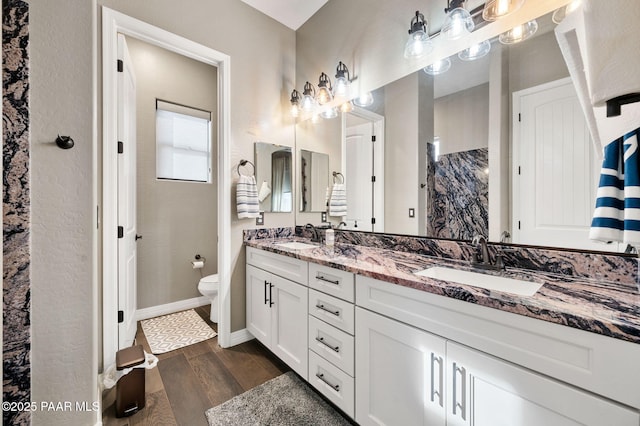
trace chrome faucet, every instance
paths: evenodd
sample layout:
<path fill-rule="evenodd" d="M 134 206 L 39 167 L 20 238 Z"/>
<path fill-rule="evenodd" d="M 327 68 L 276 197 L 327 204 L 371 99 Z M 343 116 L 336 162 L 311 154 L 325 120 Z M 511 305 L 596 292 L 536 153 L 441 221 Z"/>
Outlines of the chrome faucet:
<path fill-rule="evenodd" d="M 310 229 L 312 234 L 311 241 L 312 242 L 321 242 L 321 237 L 320 233 L 314 225 L 309 223 L 305 225 L 305 229 Z"/>
<path fill-rule="evenodd" d="M 501 255 L 496 255 L 495 264 L 492 260 L 488 250 L 487 241 L 485 237 L 481 235 L 477 235 L 472 239 L 472 244 L 476 246 L 476 252 L 472 261 L 472 266 L 485 269 L 504 270 L 505 266 Z"/>
<path fill-rule="evenodd" d="M 338 224 L 337 229 L 341 229 L 342 226 L 347 226 L 346 222 L 342 221 Z"/>

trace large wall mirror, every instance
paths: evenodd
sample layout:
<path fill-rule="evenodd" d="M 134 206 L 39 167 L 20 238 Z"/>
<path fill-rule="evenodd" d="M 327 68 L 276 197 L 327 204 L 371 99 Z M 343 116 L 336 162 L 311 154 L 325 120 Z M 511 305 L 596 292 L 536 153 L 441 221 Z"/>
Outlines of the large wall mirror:
<path fill-rule="evenodd" d="M 453 54 L 450 69 L 443 74 L 429 75 L 421 70 L 373 91 L 374 104 L 313 125 L 306 122 L 298 123 L 307 145 L 311 127 L 340 159 L 340 170 L 346 177 L 348 203 L 347 228 L 368 231 L 468 240 L 479 234 L 488 236 L 491 241 L 504 241 L 521 244 L 613 251 L 619 251 L 618 245 L 591 242 L 588 237 L 600 166 L 600 155 L 591 140 L 585 119 L 555 34 L 551 14 L 537 18 L 539 29 L 533 37 L 518 44 L 504 45 L 494 38 L 489 55 L 474 61 L 463 61 Z"/>
<path fill-rule="evenodd" d="M 258 189 L 259 207 L 261 211 L 268 212 L 292 212 L 293 203 L 294 199 L 293 195 L 292 164 L 292 151 L 291 147 L 261 142 L 256 142 L 255 147 L 256 181 Z"/>
<path fill-rule="evenodd" d="M 326 197 L 329 186 L 329 157 L 327 154 L 305 150 L 300 150 L 300 161 L 299 165 L 300 175 L 300 212 L 322 212 L 327 210 L 327 201 Z"/>

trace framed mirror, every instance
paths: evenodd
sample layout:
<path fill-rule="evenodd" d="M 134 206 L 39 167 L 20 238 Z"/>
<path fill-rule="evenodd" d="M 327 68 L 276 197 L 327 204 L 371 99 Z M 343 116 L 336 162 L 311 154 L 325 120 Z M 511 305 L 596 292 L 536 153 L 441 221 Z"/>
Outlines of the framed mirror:
<path fill-rule="evenodd" d="M 256 142 L 254 146 L 255 150 L 256 178 L 260 210 L 266 212 L 292 212 L 293 205 L 292 160 L 292 151 L 291 147 L 261 142 Z"/>

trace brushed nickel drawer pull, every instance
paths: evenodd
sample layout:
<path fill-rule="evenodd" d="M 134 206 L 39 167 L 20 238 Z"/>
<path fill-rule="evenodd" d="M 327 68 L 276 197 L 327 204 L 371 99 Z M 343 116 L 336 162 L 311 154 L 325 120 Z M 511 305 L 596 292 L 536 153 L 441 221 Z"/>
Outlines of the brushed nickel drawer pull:
<path fill-rule="evenodd" d="M 339 346 L 332 346 L 325 342 L 323 337 L 316 337 L 315 340 L 339 354 L 340 350 Z"/>
<path fill-rule="evenodd" d="M 322 304 L 317 304 L 315 307 L 331 314 L 339 317 L 340 315 L 340 311 L 333 311 L 327 308 Z"/>
<path fill-rule="evenodd" d="M 338 384 L 334 385 L 329 382 L 324 378 L 324 374 L 320 373 L 316 373 L 316 377 L 329 386 L 335 390 L 338 391 L 340 386 Z"/>
<path fill-rule="evenodd" d="M 340 281 L 338 280 L 332 280 L 325 277 L 321 275 L 317 275 L 316 278 L 316 279 L 322 281 L 336 285 L 340 285 Z"/>

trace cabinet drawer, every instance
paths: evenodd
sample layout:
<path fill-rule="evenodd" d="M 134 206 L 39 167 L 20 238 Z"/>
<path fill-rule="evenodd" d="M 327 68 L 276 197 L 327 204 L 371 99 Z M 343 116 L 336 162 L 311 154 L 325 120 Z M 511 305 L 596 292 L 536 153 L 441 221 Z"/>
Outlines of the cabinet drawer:
<path fill-rule="evenodd" d="M 309 314 L 330 324 L 352 335 L 354 334 L 354 305 L 343 300 L 324 294 L 310 288 L 309 293 Z"/>
<path fill-rule="evenodd" d="M 309 320 L 308 347 L 313 351 L 339 368 L 352 377 L 354 376 L 354 337 L 310 315 Z"/>
<path fill-rule="evenodd" d="M 246 263 L 257 267 L 279 276 L 296 282 L 304 285 L 308 285 L 308 263 L 298 259 L 266 251 L 250 247 L 246 247 Z"/>
<path fill-rule="evenodd" d="M 309 286 L 320 291 L 353 303 L 355 301 L 354 286 L 354 274 L 349 272 L 321 265 L 309 263 Z"/>
<path fill-rule="evenodd" d="M 309 383 L 348 415 L 354 419 L 354 401 L 355 395 L 354 386 L 355 388 L 354 379 L 333 365 L 310 350 L 309 353 Z"/>

